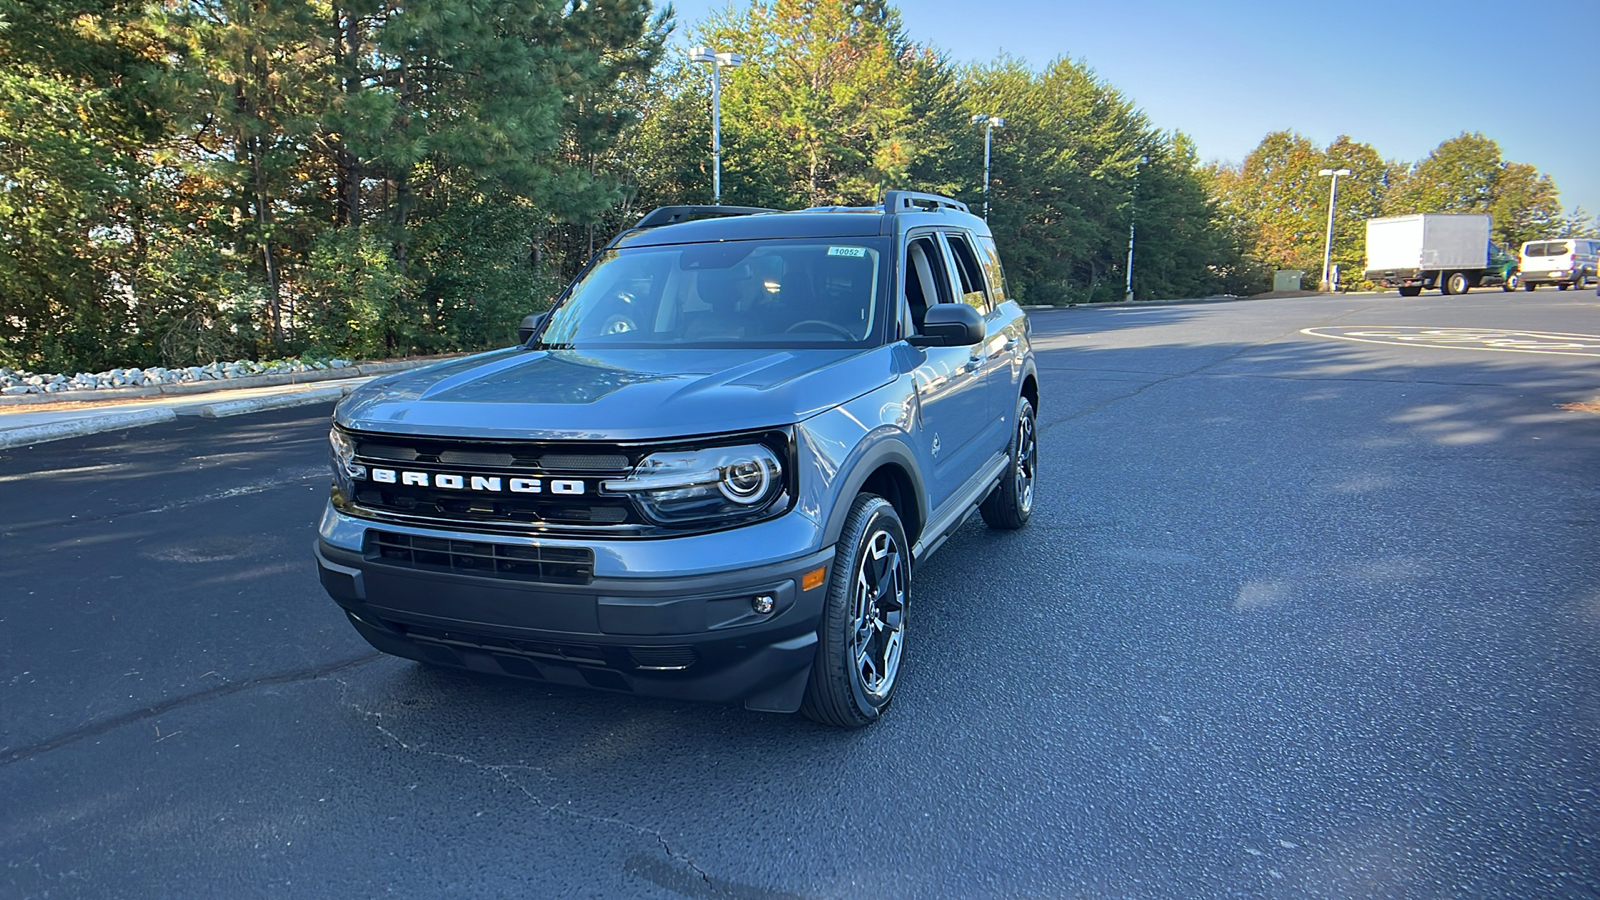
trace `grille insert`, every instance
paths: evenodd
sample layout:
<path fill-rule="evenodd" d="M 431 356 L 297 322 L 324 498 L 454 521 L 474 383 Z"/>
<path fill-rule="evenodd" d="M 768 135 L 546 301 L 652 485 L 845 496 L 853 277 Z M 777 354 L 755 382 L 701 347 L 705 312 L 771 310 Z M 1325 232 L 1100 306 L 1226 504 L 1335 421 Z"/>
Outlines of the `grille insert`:
<path fill-rule="evenodd" d="M 630 658 L 638 668 L 649 670 L 678 670 L 685 669 L 694 664 L 698 658 L 694 649 L 689 646 L 655 646 L 651 647 L 634 647 L 629 649 Z"/>
<path fill-rule="evenodd" d="M 592 549 L 584 548 L 551 547 L 535 545 L 514 545 L 424 537 L 381 531 L 371 531 L 368 535 L 367 558 L 372 561 L 422 570 L 541 583 L 583 585 L 592 583 L 594 561 Z"/>

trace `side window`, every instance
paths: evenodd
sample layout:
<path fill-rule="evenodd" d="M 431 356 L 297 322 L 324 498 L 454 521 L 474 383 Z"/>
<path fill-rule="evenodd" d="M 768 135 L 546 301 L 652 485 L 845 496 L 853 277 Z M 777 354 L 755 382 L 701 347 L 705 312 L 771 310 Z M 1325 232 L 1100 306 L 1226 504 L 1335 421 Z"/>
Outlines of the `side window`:
<path fill-rule="evenodd" d="M 930 235 L 913 238 L 907 245 L 904 273 L 906 301 L 915 327 L 920 330 L 928 307 L 937 303 L 950 302 L 953 298 L 947 276 L 947 267 L 937 241 Z"/>
<path fill-rule="evenodd" d="M 957 273 L 961 281 L 960 292 L 962 301 L 986 315 L 992 308 L 984 284 L 984 280 L 980 266 L 971 246 L 960 233 L 949 232 L 945 235 L 949 244 L 956 266 Z"/>
<path fill-rule="evenodd" d="M 1006 302 L 1008 294 L 1008 290 L 996 245 L 992 237 L 986 236 L 979 236 L 978 241 L 983 253 L 982 259 L 984 268 L 987 275 L 994 302 L 997 306 Z"/>

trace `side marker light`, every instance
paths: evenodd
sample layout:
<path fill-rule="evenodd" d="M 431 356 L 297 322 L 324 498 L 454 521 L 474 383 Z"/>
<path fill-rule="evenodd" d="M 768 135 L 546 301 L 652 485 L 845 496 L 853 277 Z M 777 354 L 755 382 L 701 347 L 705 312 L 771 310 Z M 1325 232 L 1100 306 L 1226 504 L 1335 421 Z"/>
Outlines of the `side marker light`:
<path fill-rule="evenodd" d="M 811 571 L 804 574 L 802 578 L 802 591 L 808 591 L 819 587 L 824 583 L 827 569 L 823 567 Z"/>

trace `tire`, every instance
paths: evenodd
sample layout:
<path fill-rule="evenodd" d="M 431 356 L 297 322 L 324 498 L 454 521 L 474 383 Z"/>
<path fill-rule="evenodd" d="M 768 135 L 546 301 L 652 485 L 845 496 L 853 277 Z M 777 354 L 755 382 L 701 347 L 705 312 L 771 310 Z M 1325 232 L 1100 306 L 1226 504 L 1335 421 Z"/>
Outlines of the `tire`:
<path fill-rule="evenodd" d="M 1519 286 L 1519 280 L 1517 275 L 1514 273 L 1505 277 L 1501 286 L 1503 291 L 1508 292 L 1514 291 Z"/>
<path fill-rule="evenodd" d="M 817 653 L 801 707 L 803 714 L 821 724 L 844 728 L 859 728 L 876 721 L 891 703 L 903 654 L 905 618 L 910 586 L 910 549 L 898 514 L 889 502 L 874 494 L 862 493 L 853 500 L 837 549 L 818 633 Z"/>
<path fill-rule="evenodd" d="M 1531 292 L 1535 290 L 1537 286 L 1535 283 L 1523 281 L 1522 284 L 1523 289 L 1528 292 Z"/>
<path fill-rule="evenodd" d="M 1415 297 L 1420 295 L 1422 291 L 1422 286 L 1403 286 L 1398 289 L 1400 296 L 1405 297 Z"/>
<path fill-rule="evenodd" d="M 1463 272 L 1452 272 L 1446 277 L 1443 289 L 1444 293 L 1452 295 L 1460 295 L 1468 293 L 1472 286 L 1469 277 Z"/>
<path fill-rule="evenodd" d="M 1564 283 L 1557 283 L 1557 289 L 1560 291 L 1564 291 L 1568 289 L 1568 284 Z"/>
<path fill-rule="evenodd" d="M 1030 519 L 1038 457 L 1036 413 L 1027 397 L 1018 397 L 1015 425 L 1008 451 L 1010 466 L 999 487 L 990 494 L 979 507 L 980 514 L 989 527 L 1001 530 L 1016 530 L 1022 528 Z"/>

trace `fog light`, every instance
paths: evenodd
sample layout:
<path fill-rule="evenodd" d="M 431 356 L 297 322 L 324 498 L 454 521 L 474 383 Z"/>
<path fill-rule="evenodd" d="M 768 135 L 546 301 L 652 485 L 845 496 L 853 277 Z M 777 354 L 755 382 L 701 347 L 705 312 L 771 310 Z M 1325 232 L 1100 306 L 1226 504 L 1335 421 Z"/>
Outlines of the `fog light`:
<path fill-rule="evenodd" d="M 772 595 L 762 594 L 754 597 L 752 601 L 752 608 L 757 614 L 766 615 L 772 613 L 775 607 L 775 599 Z"/>

